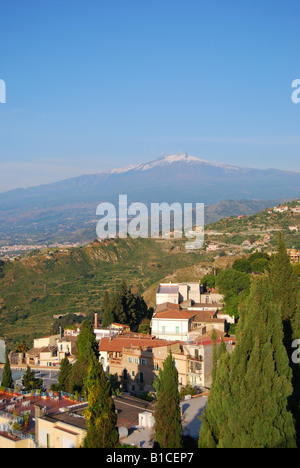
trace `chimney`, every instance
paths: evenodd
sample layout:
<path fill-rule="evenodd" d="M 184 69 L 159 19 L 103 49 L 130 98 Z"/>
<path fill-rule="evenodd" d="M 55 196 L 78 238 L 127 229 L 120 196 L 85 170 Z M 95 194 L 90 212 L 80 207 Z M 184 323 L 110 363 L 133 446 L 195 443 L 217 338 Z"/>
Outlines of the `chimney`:
<path fill-rule="evenodd" d="M 95 317 L 94 326 L 95 329 L 98 329 L 98 314 L 96 313 L 95 312 L 94 317 Z"/>
<path fill-rule="evenodd" d="M 39 418 L 42 418 L 44 415 L 45 408 L 42 406 L 38 405 L 34 405 L 35 415 L 35 439 L 38 446 L 39 446 Z"/>

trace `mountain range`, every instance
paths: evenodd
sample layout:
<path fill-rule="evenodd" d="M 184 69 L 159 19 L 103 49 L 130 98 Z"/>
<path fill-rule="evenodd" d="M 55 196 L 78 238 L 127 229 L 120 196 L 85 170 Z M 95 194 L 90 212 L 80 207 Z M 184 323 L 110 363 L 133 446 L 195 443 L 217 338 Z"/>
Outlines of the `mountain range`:
<path fill-rule="evenodd" d="M 59 240 L 52 234 L 60 232 L 64 239 L 71 239 L 75 231 L 83 234 L 96 217 L 96 207 L 101 202 L 117 203 L 120 194 L 127 194 L 128 203 L 141 202 L 148 204 L 156 202 L 204 203 L 209 214 L 209 208 L 224 201 L 232 202 L 233 210 L 232 214 L 248 214 L 273 205 L 279 200 L 300 198 L 300 173 L 271 169 L 259 169 L 226 165 L 204 160 L 185 153 L 160 157 L 150 162 L 72 178 L 49 184 L 23 189 L 16 189 L 0 194 L 0 221 L 1 225 L 0 242 L 13 235 L 14 239 L 26 236 L 36 240 Z M 222 211 L 213 209 L 216 217 L 205 220 L 210 222 L 222 218 Z M 90 235 L 95 237 L 95 225 L 93 225 Z M 248 207 L 248 213 L 243 213 L 244 207 Z M 227 216 L 231 214 L 227 203 Z M 238 200 L 240 209 L 236 209 Z"/>

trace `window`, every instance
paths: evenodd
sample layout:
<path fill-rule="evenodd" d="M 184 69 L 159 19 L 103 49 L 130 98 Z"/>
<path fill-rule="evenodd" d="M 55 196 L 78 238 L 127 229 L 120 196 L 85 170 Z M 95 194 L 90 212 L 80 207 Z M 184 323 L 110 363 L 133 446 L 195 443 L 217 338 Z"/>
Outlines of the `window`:
<path fill-rule="evenodd" d="M 158 364 L 154 364 L 154 370 L 157 371 L 159 370 L 159 365 Z"/>
<path fill-rule="evenodd" d="M 165 334 L 165 326 L 162 326 L 162 334 Z"/>
<path fill-rule="evenodd" d="M 139 358 L 135 358 L 135 360 L 134 358 L 135 364 L 139 364 Z"/>
<path fill-rule="evenodd" d="M 128 362 L 131 363 L 133 362 L 132 357 L 128 357 Z"/>
<path fill-rule="evenodd" d="M 142 358 L 141 360 L 141 364 L 143 365 L 147 365 L 147 360 Z"/>
<path fill-rule="evenodd" d="M 175 332 L 178 336 L 179 334 L 179 326 L 176 326 Z"/>
<path fill-rule="evenodd" d="M 144 391 L 144 386 L 140 386 L 140 391 Z"/>
<path fill-rule="evenodd" d="M 62 441 L 62 448 L 75 448 L 75 441 L 73 439 L 63 436 Z"/>
<path fill-rule="evenodd" d="M 135 375 L 135 373 L 134 369 L 131 373 L 132 377 L 136 376 Z"/>
<path fill-rule="evenodd" d="M 140 372 L 140 383 L 142 384 L 144 381 L 144 377 L 143 372 Z"/>
<path fill-rule="evenodd" d="M 50 433 L 43 429 L 40 429 L 39 434 L 39 439 L 40 445 L 44 446 L 45 447 L 49 447 L 50 445 Z"/>

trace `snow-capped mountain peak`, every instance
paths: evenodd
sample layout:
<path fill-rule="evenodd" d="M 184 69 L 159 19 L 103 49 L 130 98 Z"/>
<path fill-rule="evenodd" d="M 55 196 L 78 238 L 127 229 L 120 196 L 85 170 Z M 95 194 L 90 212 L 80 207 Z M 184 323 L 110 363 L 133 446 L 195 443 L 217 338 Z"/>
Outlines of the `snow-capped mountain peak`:
<path fill-rule="evenodd" d="M 225 165 L 218 163 L 209 161 L 190 155 L 186 153 L 176 153 L 178 154 L 166 155 L 162 156 L 155 160 L 150 162 L 136 165 L 131 165 L 121 168 L 110 170 L 104 172 L 111 174 L 119 174 L 131 171 L 145 171 L 150 170 L 156 167 L 161 167 L 165 166 L 179 163 L 199 165 L 206 165 L 210 166 L 221 167 L 229 169 L 238 169 L 237 167 Z"/>

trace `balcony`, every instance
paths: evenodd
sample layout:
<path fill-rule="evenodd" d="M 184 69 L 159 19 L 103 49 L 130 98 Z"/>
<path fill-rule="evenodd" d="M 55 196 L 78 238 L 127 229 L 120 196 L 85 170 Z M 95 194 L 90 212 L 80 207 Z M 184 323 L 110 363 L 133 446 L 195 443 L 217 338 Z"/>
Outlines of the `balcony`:
<path fill-rule="evenodd" d="M 122 361 L 122 359 L 120 358 L 113 358 L 109 359 L 109 365 L 116 365 L 120 366 Z"/>
<path fill-rule="evenodd" d="M 203 357 L 201 356 L 197 356 L 187 355 L 188 360 L 191 361 L 199 362 L 203 362 Z"/>

